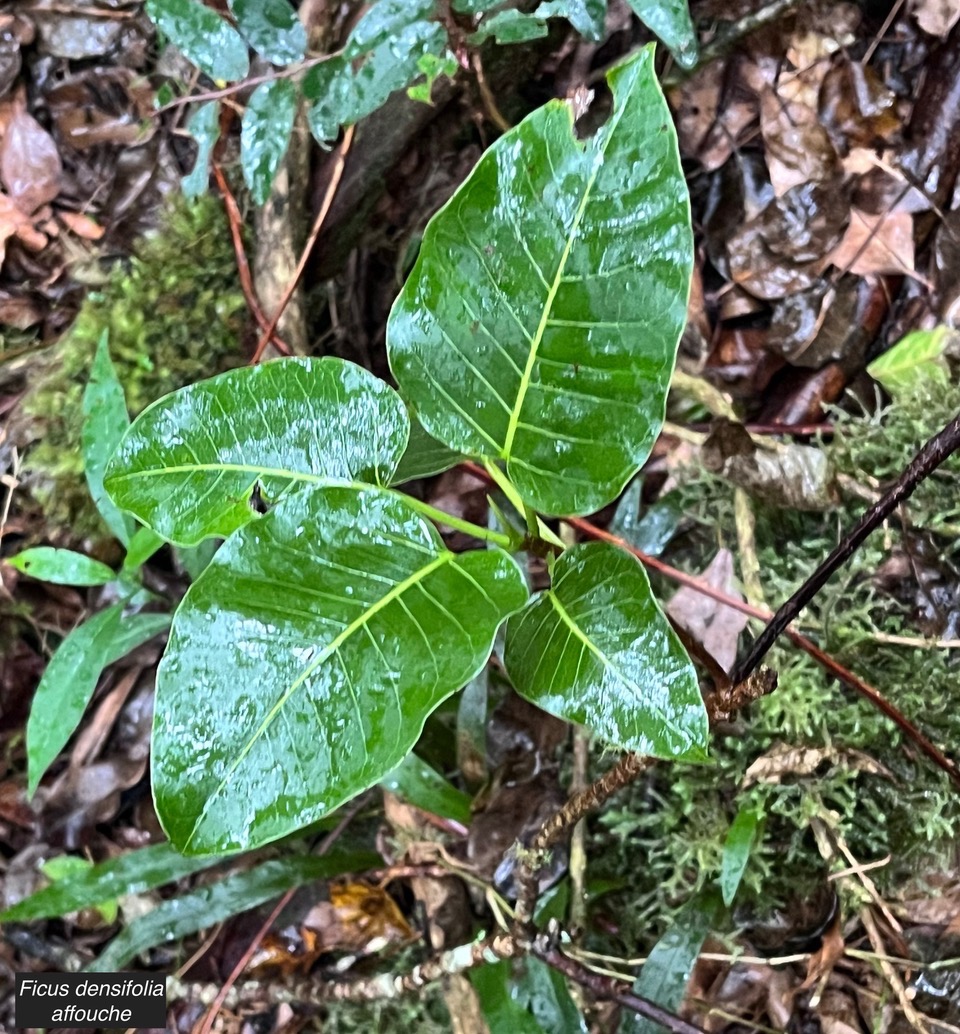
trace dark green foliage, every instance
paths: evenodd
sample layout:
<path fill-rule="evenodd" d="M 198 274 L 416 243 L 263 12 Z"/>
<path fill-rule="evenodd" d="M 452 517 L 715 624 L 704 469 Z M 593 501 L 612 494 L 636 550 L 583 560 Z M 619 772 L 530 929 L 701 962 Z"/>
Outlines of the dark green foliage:
<path fill-rule="evenodd" d="M 24 461 L 32 495 L 40 502 L 50 523 L 70 528 L 78 535 L 105 533 L 84 481 L 80 444 L 83 419 L 82 397 L 102 331 L 109 331 L 109 350 L 132 412 L 137 413 L 165 393 L 243 361 L 238 342 L 244 326 L 244 300 L 240 290 L 227 225 L 220 203 L 211 197 L 192 204 L 179 199 L 171 203 L 160 231 L 142 241 L 133 260 L 116 265 L 106 285 L 88 296 L 73 327 L 58 348 L 54 363 L 36 383 L 24 401 L 24 412 L 31 421 L 30 436 L 37 439 Z"/>

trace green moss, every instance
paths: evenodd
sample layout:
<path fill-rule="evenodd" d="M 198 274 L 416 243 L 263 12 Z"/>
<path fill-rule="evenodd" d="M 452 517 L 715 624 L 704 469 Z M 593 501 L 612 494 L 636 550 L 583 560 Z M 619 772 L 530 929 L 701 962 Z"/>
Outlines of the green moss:
<path fill-rule="evenodd" d="M 80 445 L 82 421 L 82 393 L 101 331 L 109 330 L 110 350 L 132 414 L 136 414 L 161 395 L 240 363 L 239 344 L 245 321 L 245 304 L 239 283 L 226 220 L 218 200 L 207 196 L 192 204 L 179 197 L 171 202 L 158 232 L 140 241 L 133 259 L 115 266 L 105 287 L 89 294 L 73 326 L 58 347 L 55 364 L 35 382 L 22 405 L 35 440 L 24 461 L 30 490 L 51 524 L 71 528 L 77 535 L 100 534 L 103 530 L 86 489 Z"/>
<path fill-rule="evenodd" d="M 715 737 L 710 766 L 657 766 L 646 780 L 623 794 L 595 825 L 590 857 L 597 876 L 630 876 L 630 891 L 616 913 L 629 918 L 623 932 L 627 943 L 649 945 L 679 906 L 718 874 L 726 831 L 741 806 L 760 808 L 765 818 L 738 900 L 767 910 L 780 904 L 800 882 L 815 879 L 825 866 L 809 828 L 814 815 L 833 823 L 858 861 L 871 862 L 891 855 L 890 863 L 870 874 L 886 893 L 951 861 L 960 826 L 960 799 L 945 775 L 904 740 L 897 727 L 865 699 L 832 679 L 808 656 L 783 639 L 767 659 L 779 673 L 779 689 L 739 717 L 732 733 Z M 921 636 L 914 615 L 917 587 L 911 575 L 889 590 L 875 576 L 885 561 L 904 548 L 903 524 L 898 519 L 872 535 L 845 567 L 835 574 L 801 618 L 801 626 L 823 649 L 870 683 L 948 753 L 960 739 L 958 661 L 953 651 L 886 644 L 877 635 Z M 953 385 L 935 395 L 920 393 L 874 415 L 836 415 L 837 432 L 827 451 L 837 470 L 876 491 L 896 478 L 922 443 L 960 411 L 960 387 Z M 852 501 L 827 514 L 810 514 L 756 507 L 758 560 L 766 596 L 774 605 L 787 597 L 816 567 L 860 513 L 865 503 Z M 689 571 L 702 570 L 720 545 L 738 555 L 731 486 L 693 469 L 676 495 L 691 523 L 668 559 Z M 958 546 L 951 524 L 958 523 L 960 462 L 953 460 L 909 502 L 910 550 L 941 560 Z M 778 744 L 819 749 L 824 757 L 816 772 L 741 788 L 748 766 Z M 660 581 L 656 591 L 668 598 L 676 587 Z"/>

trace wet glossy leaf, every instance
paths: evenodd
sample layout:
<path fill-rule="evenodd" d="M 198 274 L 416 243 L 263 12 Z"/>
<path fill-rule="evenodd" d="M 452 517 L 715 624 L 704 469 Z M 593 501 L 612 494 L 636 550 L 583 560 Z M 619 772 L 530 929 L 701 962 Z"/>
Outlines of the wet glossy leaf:
<path fill-rule="evenodd" d="M 181 180 L 181 187 L 185 197 L 194 198 L 205 193 L 208 185 L 210 156 L 219 134 L 219 102 L 209 102 L 201 105 L 191 114 L 186 126 L 189 133 L 196 140 L 198 147 L 196 160 L 192 171 Z"/>
<path fill-rule="evenodd" d="M 529 41 L 546 36 L 548 32 L 546 21 L 533 13 L 528 13 L 513 9 L 499 11 L 484 19 L 479 29 L 469 37 L 470 43 L 476 47 L 492 37 L 498 44 L 515 44 Z"/>
<path fill-rule="evenodd" d="M 216 857 L 185 857 L 168 842 L 132 851 L 61 879 L 0 913 L 0 922 L 21 922 L 58 916 L 92 906 L 101 901 L 144 892 L 210 867 L 221 860 Z"/>
<path fill-rule="evenodd" d="M 479 998 L 484 1019 L 490 1034 L 544 1034 L 543 1029 L 528 1009 L 515 1000 L 511 992 L 512 984 L 511 964 L 506 960 L 497 963 L 485 965 L 468 971 L 468 976 Z"/>
<path fill-rule="evenodd" d="M 619 502 L 609 526 L 609 530 L 624 539 L 633 547 L 652 556 L 659 556 L 676 533 L 683 517 L 682 509 L 669 495 L 647 508 L 644 514 L 640 516 L 643 480 L 642 476 L 638 476 L 630 484 Z"/>
<path fill-rule="evenodd" d="M 174 544 L 190 546 L 213 534 L 224 536 L 258 516 L 249 501 L 258 484 L 264 500 L 272 503 L 295 487 L 349 481 L 388 483 L 407 443 L 408 419 L 404 405 L 391 387 L 358 366 L 330 357 L 321 359 L 284 359 L 235 370 L 182 389 L 154 403 L 137 418 L 109 465 L 105 483 L 113 500 Z"/>
<path fill-rule="evenodd" d="M 694 668 L 652 595 L 646 573 L 635 558 L 607 544 L 583 544 L 567 551 L 555 562 L 551 588 L 535 597 L 528 606 L 508 622 L 504 665 L 518 692 L 536 705 L 564 719 L 587 726 L 602 739 L 624 749 L 661 757 L 703 757 L 707 740 L 707 720 Z"/>
<path fill-rule="evenodd" d="M 147 0 L 146 11 L 160 31 L 181 53 L 206 74 L 216 80 L 236 81 L 245 78 L 249 70 L 247 45 L 237 31 L 213 10 L 198 0 Z"/>
<path fill-rule="evenodd" d="M 451 468 L 463 459 L 462 455 L 453 451 L 427 434 L 419 420 L 410 412 L 410 430 L 408 443 L 391 480 L 391 484 L 399 484 L 440 473 Z"/>
<path fill-rule="evenodd" d="M 141 614 L 123 617 L 123 603 L 118 603 L 98 613 L 77 627 L 64 638 L 46 668 L 33 700 L 27 726 L 28 794 L 35 791 L 44 773 L 74 732 L 93 694 L 103 669 L 164 629 L 170 623 L 167 615 Z"/>
<path fill-rule="evenodd" d="M 191 853 L 233 850 L 268 842 L 321 817 L 384 777 L 412 748 L 430 711 L 473 677 L 487 659 L 499 622 L 525 602 L 526 590 L 519 568 L 503 551 L 491 550 L 458 555 L 445 550 L 437 532 L 399 494 L 374 488 L 331 487 L 291 495 L 259 521 L 240 530 L 224 544 L 182 602 L 158 676 L 153 748 L 153 785 L 159 816 L 174 843 Z"/>
<path fill-rule="evenodd" d="M 718 903 L 713 895 L 708 894 L 700 899 L 696 899 L 678 914 L 673 925 L 654 947 L 633 986 L 633 992 L 675 1013 L 680 1006 L 692 971 L 705 939 L 718 914 Z M 662 1034 L 662 1029 L 657 1023 L 627 1012 L 621 1021 L 620 1034 Z"/>
<path fill-rule="evenodd" d="M 107 584 L 116 577 L 114 571 L 106 565 L 84 555 L 70 550 L 48 547 L 34 547 L 9 558 L 8 562 L 16 569 L 35 578 L 55 584 L 78 586 L 93 586 Z"/>
<path fill-rule="evenodd" d="M 109 354 L 108 334 L 105 330 L 99 341 L 83 398 L 82 448 L 85 476 L 93 501 L 108 527 L 123 545 L 129 545 L 135 526 L 134 521 L 119 510 L 106 493 L 103 482 L 106 465 L 129 426 L 129 419 L 124 394 Z"/>
<path fill-rule="evenodd" d="M 419 63 L 425 54 L 441 55 L 447 50 L 447 35 L 442 25 L 432 19 L 436 14 L 436 0 L 378 0 L 358 22 L 341 54 L 310 69 L 303 81 L 304 97 L 313 102 L 308 113 L 312 134 L 321 142 L 334 139 L 342 126 L 352 124 L 381 107 L 394 91 L 405 88 L 422 75 Z"/>
<path fill-rule="evenodd" d="M 602 40 L 607 5 L 606 0 L 550 0 L 540 4 L 536 11 L 537 17 L 546 18 L 560 16 L 566 18 L 576 30 L 588 40 L 597 41 Z"/>
<path fill-rule="evenodd" d="M 680 66 L 689 70 L 696 66 L 699 56 L 699 49 L 697 35 L 691 19 L 687 0 L 627 0 L 630 6 L 644 24 L 662 40 Z"/>
<path fill-rule="evenodd" d="M 380 857 L 370 852 L 332 853 L 322 857 L 304 856 L 273 860 L 214 884 L 198 888 L 190 893 L 164 902 L 145 915 L 132 921 L 87 969 L 93 972 L 109 972 L 119 970 L 141 952 L 161 943 L 168 944 L 257 906 L 289 889 L 314 880 L 325 879 L 347 872 L 362 871 L 382 863 Z"/>
<path fill-rule="evenodd" d="M 436 815 L 452 819 L 468 826 L 471 818 L 471 797 L 457 789 L 433 768 L 411 752 L 402 762 L 380 781 L 384 788 L 398 795 L 410 804 Z"/>
<path fill-rule="evenodd" d="M 760 814 L 754 809 L 741 809 L 731 825 L 724 844 L 719 882 L 724 904 L 728 907 L 732 904 L 749 860 L 760 820 Z"/>
<path fill-rule="evenodd" d="M 52 858 L 41 864 L 40 869 L 43 874 L 55 884 L 61 881 L 68 880 L 78 874 L 88 872 L 94 867 L 92 862 L 84 858 L 68 855 L 63 855 Z M 115 897 L 89 903 L 87 907 L 99 913 L 100 921 L 109 925 L 116 921 L 118 910 L 118 902 Z"/>
<path fill-rule="evenodd" d="M 279 79 L 259 85 L 251 96 L 243 117 L 241 136 L 241 163 L 245 181 L 250 189 L 254 202 L 259 205 L 264 204 L 269 196 L 275 175 L 289 144 L 297 109 L 297 89 L 291 79 Z"/>
<path fill-rule="evenodd" d="M 464 185 L 428 225 L 414 270 L 392 310 L 387 328 L 391 369 L 430 435 L 461 452 L 507 460 L 507 471 L 524 498 L 539 511 L 563 515 L 592 512 L 614 498 L 647 457 L 662 424 L 666 394 L 686 313 L 692 254 L 689 208 L 671 119 L 653 71 L 653 49 L 648 48 L 609 74 L 616 102 L 610 118 L 593 139 L 581 144 L 574 136 L 570 106 L 557 100 L 538 110 L 486 152 Z"/>
<path fill-rule="evenodd" d="M 264 58 L 274 64 L 285 65 L 300 61 L 304 56 L 307 44 L 306 31 L 288 0 L 230 0 L 230 8 L 236 20 L 238 29 L 253 49 Z"/>
<path fill-rule="evenodd" d="M 545 1034 L 587 1034 L 587 1025 L 571 997 L 564 976 L 536 958 L 530 957 L 523 961 L 519 973 L 515 973 L 512 993 L 515 1000 L 532 1014 Z"/>
<path fill-rule="evenodd" d="M 941 387 L 945 388 L 949 381 L 949 369 L 946 358 L 946 353 L 952 337 L 951 329 L 943 325 L 929 330 L 916 331 L 908 334 L 891 348 L 876 359 L 867 368 L 867 373 L 880 383 L 892 397 L 910 395 L 922 387 L 932 390 Z"/>

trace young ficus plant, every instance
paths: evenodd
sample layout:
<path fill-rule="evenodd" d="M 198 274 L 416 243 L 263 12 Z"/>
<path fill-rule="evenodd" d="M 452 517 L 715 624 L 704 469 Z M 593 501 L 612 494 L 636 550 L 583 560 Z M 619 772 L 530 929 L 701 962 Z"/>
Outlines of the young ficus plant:
<path fill-rule="evenodd" d="M 573 546 L 551 561 L 551 587 L 532 598 L 513 552 L 520 536 L 472 526 L 397 491 L 398 469 L 425 471 L 423 430 L 410 442 L 409 404 L 430 436 L 444 445 L 485 465 L 533 533 L 548 534 L 540 517 L 591 513 L 613 500 L 643 464 L 660 430 L 685 312 L 693 256 L 689 206 L 672 125 L 647 48 L 609 73 L 613 110 L 595 137 L 578 141 L 569 104 L 552 101 L 500 138 L 426 230 L 418 261 L 389 318 L 387 351 L 401 394 L 354 364 L 333 358 L 280 360 L 197 383 L 157 402 L 137 419 L 110 463 L 104 483 L 113 500 L 170 542 L 186 546 L 216 535 L 227 540 L 181 602 L 158 675 L 152 755 L 154 792 L 159 816 L 173 843 L 186 853 L 226 852 L 265 843 L 313 822 L 380 779 L 411 751 L 430 712 L 482 669 L 505 620 L 505 667 L 518 693 L 621 748 L 664 757 L 702 757 L 708 725 L 692 665 L 660 611 L 640 564 L 611 545 Z M 457 555 L 445 547 L 435 524 L 467 530 L 489 547 Z M 250 503 L 255 489 L 270 507 L 263 516 Z"/>

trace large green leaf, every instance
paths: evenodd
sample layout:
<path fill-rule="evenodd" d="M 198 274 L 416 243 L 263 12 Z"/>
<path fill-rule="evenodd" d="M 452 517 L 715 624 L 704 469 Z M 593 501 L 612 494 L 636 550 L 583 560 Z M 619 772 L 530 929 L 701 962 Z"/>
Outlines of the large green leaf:
<path fill-rule="evenodd" d="M 428 225 L 416 264 L 391 313 L 388 328 L 389 361 L 402 391 L 414 405 L 428 433 L 460 453 L 505 459 L 509 475 L 525 499 L 542 512 L 565 515 L 592 512 L 613 499 L 646 459 L 662 425 L 666 395 L 684 322 L 693 251 L 689 206 L 670 114 L 654 75 L 652 47 L 610 72 L 615 107 L 605 125 L 585 144 L 576 139 L 570 105 L 555 100 L 532 114 L 485 153 L 467 181 Z"/>
<path fill-rule="evenodd" d="M 105 467 L 130 423 L 124 394 L 109 354 L 109 334 L 105 330 L 99 339 L 89 379 L 84 391 L 82 406 L 83 418 L 81 437 L 85 476 L 92 499 L 108 527 L 124 546 L 128 546 L 135 530 L 134 522 L 117 508 L 106 494 L 103 481 Z"/>
<path fill-rule="evenodd" d="M 569 549 L 555 562 L 551 588 L 535 597 L 527 607 L 508 621 L 505 656 L 506 669 L 518 692 L 542 708 L 565 719 L 585 725 L 603 739 L 622 748 L 660 757 L 702 757 L 707 743 L 707 718 L 693 666 L 653 597 L 645 571 L 634 557 L 608 544 L 591 543 Z"/>
<path fill-rule="evenodd" d="M 67 549 L 48 547 L 33 547 L 11 557 L 8 562 L 16 569 L 32 577 L 55 584 L 75 586 L 95 586 L 107 584 L 116 577 L 114 571 L 106 565 L 85 555 Z"/>
<path fill-rule="evenodd" d="M 120 659 L 132 650 L 165 629 L 171 619 L 163 614 L 140 614 L 123 617 L 123 603 L 117 603 L 95 615 L 77 627 L 64 638 L 48 664 L 34 697 L 26 730 L 28 773 L 28 793 L 34 793 L 44 773 L 74 732 L 95 690 L 100 676 L 106 666 Z"/>
<path fill-rule="evenodd" d="M 475 675 L 488 657 L 499 623 L 523 604 L 527 592 L 517 564 L 499 549 L 455 555 L 444 548 L 438 534 L 399 494 L 375 488 L 329 487 L 291 495 L 262 519 L 232 535 L 187 594 L 175 618 L 169 646 L 158 673 L 153 749 L 153 785 L 158 812 L 172 842 L 188 853 L 220 852 L 254 846 L 284 835 L 323 816 L 387 774 L 412 748 L 431 710 Z"/>
<path fill-rule="evenodd" d="M 237 31 L 213 10 L 198 0 L 147 0 L 146 12 L 164 35 L 194 64 L 214 80 L 241 80 L 248 74 L 249 66 L 247 46 Z"/>
<path fill-rule="evenodd" d="M 259 85 L 251 96 L 243 117 L 241 135 L 241 164 L 245 181 L 250 189 L 254 202 L 259 205 L 264 204 L 269 196 L 275 175 L 289 144 L 297 109 L 297 89 L 290 79 L 279 79 Z"/>
<path fill-rule="evenodd" d="M 177 880 L 207 868 L 219 861 L 215 856 L 187 858 L 167 842 L 132 851 L 61 879 L 35 893 L 0 913 L 0 922 L 20 922 L 58 916 L 94 905 L 98 902 L 131 894 L 137 894 Z"/>
<path fill-rule="evenodd" d="M 235 874 L 217 883 L 197 888 L 188 894 L 164 902 L 151 911 L 131 922 L 87 969 L 94 972 L 118 971 L 140 953 L 158 944 L 168 944 L 257 906 L 289 889 L 314 880 L 325 879 L 347 872 L 359 872 L 381 863 L 380 857 L 372 852 L 344 852 L 322 856 L 302 856 L 271 860 L 247 871 Z"/>
<path fill-rule="evenodd" d="M 266 501 L 276 501 L 293 486 L 353 481 L 388 484 L 407 443 L 409 423 L 404 405 L 391 387 L 358 366 L 330 356 L 322 359 L 282 359 L 256 366 L 238 369 L 182 389 L 154 403 L 137 418 L 108 467 L 105 484 L 113 500 L 173 543 L 188 547 L 213 534 L 225 536 L 257 516 L 250 499 L 258 484 Z"/>
<path fill-rule="evenodd" d="M 425 54 L 442 55 L 447 47 L 447 33 L 438 21 L 433 20 L 437 12 L 437 0 L 378 0 L 357 23 L 341 54 L 311 68 L 303 80 L 304 96 L 313 103 L 307 114 L 313 134 L 321 142 L 335 138 L 341 126 L 354 123 L 381 107 L 393 92 L 407 86 L 422 75 L 420 60 Z"/>
<path fill-rule="evenodd" d="M 250 45 L 264 58 L 274 64 L 283 65 L 299 61 L 304 57 L 307 44 L 306 30 L 288 0 L 230 0 L 230 8 L 237 22 L 238 28 Z"/>

